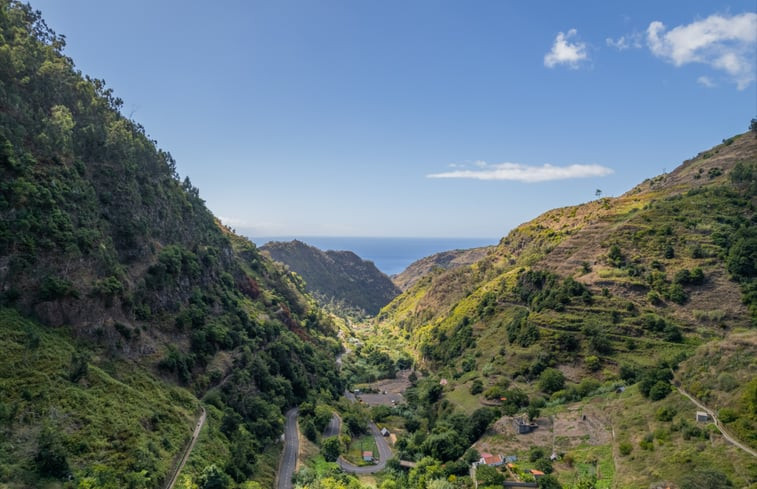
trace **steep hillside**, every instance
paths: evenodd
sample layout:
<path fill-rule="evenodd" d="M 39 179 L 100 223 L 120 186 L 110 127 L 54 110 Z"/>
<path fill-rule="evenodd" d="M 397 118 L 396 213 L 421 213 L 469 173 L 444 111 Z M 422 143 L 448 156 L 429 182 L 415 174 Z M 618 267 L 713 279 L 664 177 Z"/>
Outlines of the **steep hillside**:
<path fill-rule="evenodd" d="M 334 326 L 283 269 L 260 254 L 253 244 L 218 225 L 187 177 L 180 181 L 170 154 L 159 149 L 139 124 L 120 115 L 121 102 L 101 81 L 82 76 L 62 52 L 65 40 L 48 29 L 38 13 L 16 1 L 0 0 L 0 298 L 3 353 L 0 357 L 0 485 L 7 487 L 38 487 L 71 478 L 75 487 L 160 487 L 195 423 L 201 397 L 209 403 L 210 431 L 217 450 L 205 452 L 192 477 L 213 463 L 238 483 L 257 476 L 262 468 L 256 456 L 281 434 L 283 410 L 314 395 L 337 396 L 342 391 L 332 357 L 338 351 Z"/>
<path fill-rule="evenodd" d="M 372 262 L 363 260 L 351 251 L 324 251 L 297 240 L 289 242 L 270 242 L 261 247 L 261 251 L 267 254 L 275 260 L 285 264 L 305 280 L 305 290 L 313 294 L 323 306 L 332 306 L 340 310 L 352 311 L 356 310 L 373 316 L 401 292 L 385 274 L 378 270 Z"/>
<path fill-rule="evenodd" d="M 377 315 L 377 337 L 389 339 L 413 352 L 420 366 L 445 380 L 443 398 L 435 408 L 446 413 L 458 408 L 470 414 L 482 404 L 497 406 L 507 415 L 549 413 L 540 424 L 566 423 L 573 431 L 559 435 L 550 428 L 550 439 L 535 436 L 530 442 L 549 450 L 561 444 L 576 464 L 609 474 L 612 487 L 644 487 L 667 480 L 675 485 L 697 470 L 747 487 L 757 481 L 757 469 L 749 454 L 727 443 L 712 423 L 706 430 L 691 425 L 696 406 L 682 395 L 671 394 L 673 380 L 721 415 L 728 431 L 754 449 L 757 420 L 754 414 L 754 327 L 757 323 L 757 236 L 754 211 L 757 200 L 757 134 L 751 132 L 734 137 L 682 164 L 674 171 L 646 181 L 621 196 L 550 211 L 510 232 L 490 254 L 471 265 L 425 275 Z M 512 431 L 512 420 L 505 415 L 495 431 L 483 437 L 477 449 L 527 455 L 527 450 Z M 572 463 L 555 465 L 560 481 L 572 480 L 578 474 Z M 597 412 L 594 424 L 576 425 L 575 412 Z M 613 394 L 620 385 L 630 389 L 620 400 Z M 705 449 L 699 439 L 712 439 L 712 448 Z M 602 434 L 613 428 L 613 438 Z"/>
<path fill-rule="evenodd" d="M 445 251 L 423 258 L 412 263 L 402 272 L 396 275 L 392 276 L 392 281 L 397 287 L 403 291 L 407 290 L 419 280 L 430 273 L 444 270 L 448 270 L 470 265 L 484 258 L 495 247 L 482 247 L 470 249 Z"/>

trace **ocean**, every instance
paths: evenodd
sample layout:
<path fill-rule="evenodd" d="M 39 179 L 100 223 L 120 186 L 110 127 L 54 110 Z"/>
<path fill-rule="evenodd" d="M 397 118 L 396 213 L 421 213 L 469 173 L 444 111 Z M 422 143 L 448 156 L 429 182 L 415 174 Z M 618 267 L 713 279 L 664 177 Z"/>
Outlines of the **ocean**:
<path fill-rule="evenodd" d="M 289 241 L 296 239 L 322 250 L 345 250 L 352 251 L 363 259 L 372 261 L 378 269 L 388 275 L 398 274 L 414 261 L 439 252 L 457 249 L 466 249 L 497 244 L 500 238 L 407 238 L 385 237 L 318 237 L 296 236 L 285 236 L 281 237 L 249 237 L 258 247 L 270 241 Z"/>

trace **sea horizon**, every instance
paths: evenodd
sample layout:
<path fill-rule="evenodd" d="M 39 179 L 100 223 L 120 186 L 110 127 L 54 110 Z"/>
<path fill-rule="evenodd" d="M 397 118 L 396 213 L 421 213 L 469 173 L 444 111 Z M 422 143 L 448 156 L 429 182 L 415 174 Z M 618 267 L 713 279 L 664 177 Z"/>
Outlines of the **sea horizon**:
<path fill-rule="evenodd" d="M 363 259 L 374 263 L 376 267 L 384 273 L 391 276 L 402 272 L 408 265 L 420 259 L 440 252 L 461 249 L 468 249 L 496 245 L 500 238 L 474 237 L 459 238 L 455 237 L 398 237 L 332 236 L 316 236 L 287 235 L 283 236 L 247 236 L 259 247 L 271 241 L 291 241 L 295 239 L 325 251 L 351 251 Z"/>

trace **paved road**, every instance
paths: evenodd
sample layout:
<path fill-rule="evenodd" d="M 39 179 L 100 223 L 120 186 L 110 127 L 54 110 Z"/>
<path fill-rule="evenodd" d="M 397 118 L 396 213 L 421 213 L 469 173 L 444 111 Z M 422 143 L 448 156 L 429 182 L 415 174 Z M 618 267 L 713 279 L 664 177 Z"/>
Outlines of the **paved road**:
<path fill-rule="evenodd" d="M 378 450 L 378 458 L 379 462 L 375 465 L 362 466 L 357 466 L 350 463 L 340 456 L 336 463 L 346 472 L 357 474 L 371 474 L 383 470 L 386 466 L 388 460 L 393 456 L 385 437 L 382 436 L 375 423 L 371 422 L 369 425 L 370 430 L 374 437 Z M 345 391 L 344 396 L 352 402 L 356 402 L 356 397 L 350 391 Z"/>
<path fill-rule="evenodd" d="M 206 420 L 206 413 L 205 409 L 201 407 L 201 413 L 189 443 L 185 450 L 183 455 L 175 469 L 172 475 L 167 482 L 166 489 L 172 489 L 177 481 L 178 477 L 194 447 L 203 426 Z"/>
<path fill-rule="evenodd" d="M 297 423 L 298 409 L 293 408 L 286 412 L 286 418 L 283 453 L 281 459 L 277 478 L 278 480 L 277 489 L 292 489 L 292 478 L 296 465 L 299 446 Z"/>
<path fill-rule="evenodd" d="M 324 430 L 323 434 L 323 438 L 333 437 L 339 435 L 341 430 L 341 418 L 334 412 L 330 421 Z"/>
<path fill-rule="evenodd" d="M 380 433 L 375 423 L 371 422 L 369 427 L 374 437 L 379 452 L 378 457 L 379 462 L 375 465 L 361 466 L 357 466 L 350 463 L 340 456 L 337 462 L 342 470 L 355 474 L 371 474 L 382 470 L 386 467 L 387 461 L 391 458 L 392 454 L 391 450 L 385 438 Z"/>
<path fill-rule="evenodd" d="M 680 387 L 674 386 L 679 392 L 693 402 L 697 406 L 704 411 L 708 413 L 713 420 L 715 425 L 725 439 L 737 447 L 745 451 L 755 457 L 757 457 L 757 452 L 734 438 L 724 430 L 720 421 L 714 412 L 708 408 L 687 392 Z"/>

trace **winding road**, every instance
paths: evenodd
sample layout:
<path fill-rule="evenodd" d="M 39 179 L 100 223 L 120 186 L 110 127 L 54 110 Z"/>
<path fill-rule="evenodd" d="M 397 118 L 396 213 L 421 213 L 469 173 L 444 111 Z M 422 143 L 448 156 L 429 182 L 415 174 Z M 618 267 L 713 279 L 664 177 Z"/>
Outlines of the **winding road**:
<path fill-rule="evenodd" d="M 384 469 L 392 454 L 391 450 L 385 438 L 380 433 L 380 432 L 374 422 L 370 422 L 369 427 L 373 435 L 379 452 L 378 457 L 379 462 L 375 465 L 361 466 L 357 466 L 350 463 L 340 456 L 337 461 L 338 464 L 343 471 L 355 474 L 372 474 L 380 471 Z"/>
<path fill-rule="evenodd" d="M 299 444 L 297 424 L 298 408 L 293 408 L 286 412 L 286 418 L 283 453 L 280 462 L 277 486 L 278 489 L 293 489 L 292 478 L 296 467 Z"/>
<path fill-rule="evenodd" d="M 382 436 L 375 423 L 370 422 L 369 426 L 370 430 L 374 437 L 378 451 L 378 463 L 374 465 L 362 466 L 357 466 L 350 463 L 340 456 L 337 461 L 338 464 L 343 471 L 355 474 L 370 474 L 378 472 L 385 468 L 388 460 L 393 456 L 385 437 Z M 358 400 L 352 392 L 345 391 L 344 396 L 353 403 Z M 333 416 L 330 424 L 333 422 Z"/>
<path fill-rule="evenodd" d="M 169 479 L 165 487 L 167 489 L 172 489 L 176 483 L 181 472 L 193 449 L 206 420 L 206 410 L 201 406 L 201 413 L 189 443 L 186 448 L 172 475 Z"/>

